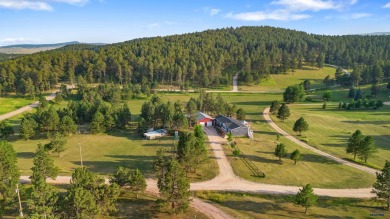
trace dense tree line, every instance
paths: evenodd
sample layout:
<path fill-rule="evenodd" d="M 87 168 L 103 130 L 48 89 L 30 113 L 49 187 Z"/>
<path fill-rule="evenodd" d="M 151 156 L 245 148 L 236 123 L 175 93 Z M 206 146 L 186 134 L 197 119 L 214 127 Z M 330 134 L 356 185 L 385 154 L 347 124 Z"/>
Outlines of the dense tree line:
<path fill-rule="evenodd" d="M 390 36 L 360 36 L 356 35 L 342 36 L 329 36 L 309 34 L 303 32 L 285 29 L 263 26 L 254 27 L 227 28 L 188 34 L 138 39 L 105 46 L 71 46 L 56 50 L 29 55 L 0 63 L 0 90 L 4 93 L 14 92 L 23 94 L 30 89 L 38 93 L 48 89 L 60 81 L 68 81 L 73 84 L 78 76 L 82 76 L 87 83 L 98 82 L 112 82 L 120 84 L 136 84 L 146 80 L 151 84 L 155 83 L 185 86 L 189 84 L 199 87 L 207 87 L 229 83 L 235 70 L 241 70 L 243 82 L 250 83 L 259 80 L 271 74 L 291 72 L 306 65 L 315 66 L 320 68 L 326 63 L 349 67 L 362 66 L 361 73 L 363 80 L 372 80 L 364 76 L 366 71 L 373 80 L 380 81 L 382 77 L 389 77 L 390 41 Z"/>
<path fill-rule="evenodd" d="M 219 93 L 215 98 L 213 93 L 207 93 L 203 90 L 201 90 L 198 98 L 192 98 L 185 104 L 179 101 L 173 103 L 169 101 L 165 102 L 158 96 L 153 96 L 150 101 L 144 102 L 141 109 L 139 125 L 139 131 L 144 132 L 151 128 L 158 128 L 177 129 L 187 128 L 196 124 L 197 111 L 204 112 L 211 115 L 225 115 L 235 117 L 238 112 L 240 118 L 245 120 L 245 111 L 242 109 L 237 109 L 236 104 L 228 104 Z"/>

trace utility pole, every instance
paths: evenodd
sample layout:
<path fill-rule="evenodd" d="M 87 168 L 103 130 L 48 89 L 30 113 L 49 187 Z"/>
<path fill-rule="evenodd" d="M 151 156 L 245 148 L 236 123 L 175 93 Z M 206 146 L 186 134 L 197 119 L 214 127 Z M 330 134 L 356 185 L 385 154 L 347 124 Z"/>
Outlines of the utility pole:
<path fill-rule="evenodd" d="M 22 209 L 23 211 L 22 206 L 21 199 L 20 195 L 19 188 L 18 184 L 16 184 L 16 192 L 18 196 L 19 206 L 20 217 L 23 218 L 23 214 Z"/>
<path fill-rule="evenodd" d="M 79 148 L 80 156 L 81 167 L 83 168 L 83 162 L 82 158 L 81 145 L 82 144 L 78 143 Z"/>

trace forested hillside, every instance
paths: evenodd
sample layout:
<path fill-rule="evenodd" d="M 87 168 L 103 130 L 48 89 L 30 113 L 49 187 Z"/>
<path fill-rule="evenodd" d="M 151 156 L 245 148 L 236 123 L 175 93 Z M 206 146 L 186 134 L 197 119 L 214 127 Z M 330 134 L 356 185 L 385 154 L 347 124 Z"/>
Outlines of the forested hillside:
<path fill-rule="evenodd" d="M 291 72 L 306 65 L 315 66 L 321 68 L 324 63 L 334 64 L 348 68 L 354 68 L 355 75 L 345 75 L 347 83 L 343 84 L 380 82 L 384 78 L 390 77 L 390 36 L 361 36 L 357 35 L 341 36 L 329 36 L 309 34 L 299 31 L 268 27 L 241 27 L 212 30 L 189 34 L 139 39 L 103 46 L 96 46 L 74 45 L 51 51 L 43 52 L 0 63 L 0 93 L 15 92 L 21 94 L 40 92 L 61 81 L 75 82 L 77 77 L 82 76 L 88 83 L 97 82 L 112 82 L 121 84 L 134 83 L 139 83 L 143 80 L 152 83 L 186 86 L 207 87 L 230 83 L 231 79 L 235 71 L 242 70 L 241 80 L 246 83 L 253 83 L 271 74 Z"/>

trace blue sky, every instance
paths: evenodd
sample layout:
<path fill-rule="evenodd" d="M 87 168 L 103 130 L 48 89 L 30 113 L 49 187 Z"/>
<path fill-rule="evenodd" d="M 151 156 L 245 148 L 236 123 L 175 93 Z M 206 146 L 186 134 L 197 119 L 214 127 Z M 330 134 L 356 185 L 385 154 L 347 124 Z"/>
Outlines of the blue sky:
<path fill-rule="evenodd" d="M 70 41 L 113 43 L 142 37 L 159 36 L 192 32 L 216 28 L 261 25 L 268 25 L 305 31 L 311 33 L 335 35 L 377 32 L 390 32 L 390 0 L 0 0 L 0 45 L 5 45 L 25 43 L 53 43 Z"/>

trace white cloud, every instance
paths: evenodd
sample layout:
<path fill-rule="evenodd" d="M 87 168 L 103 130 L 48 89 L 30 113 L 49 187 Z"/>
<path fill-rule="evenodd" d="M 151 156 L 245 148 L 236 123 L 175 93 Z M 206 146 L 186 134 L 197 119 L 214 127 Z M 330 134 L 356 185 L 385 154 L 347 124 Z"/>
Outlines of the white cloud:
<path fill-rule="evenodd" d="M 21 10 L 22 9 L 40 10 L 51 11 L 52 9 L 52 7 L 48 4 L 44 2 L 38 1 L 39 2 L 34 1 L 20 0 L 0 0 L 0 7 L 5 8 Z"/>
<path fill-rule="evenodd" d="M 285 10 L 274 10 L 276 11 L 267 12 L 259 11 L 255 12 L 239 13 L 235 14 L 231 13 L 228 14 L 227 17 L 243 21 L 254 21 L 273 20 L 283 21 L 294 20 L 298 20 L 310 18 L 311 16 L 306 14 L 302 14 L 290 13 L 289 11 Z"/>
<path fill-rule="evenodd" d="M 390 8 L 390 2 L 388 3 L 387 4 L 382 7 L 384 8 Z"/>
<path fill-rule="evenodd" d="M 10 45 L 14 44 L 29 43 L 38 42 L 35 40 L 30 38 L 18 37 L 16 38 L 8 38 L 0 39 L 0 45 Z"/>
<path fill-rule="evenodd" d="M 357 19 L 364 18 L 372 16 L 372 14 L 366 13 L 355 13 L 350 16 L 352 19 Z"/>
<path fill-rule="evenodd" d="M 276 0 L 271 3 L 271 4 L 284 6 L 286 8 L 292 11 L 317 11 L 321 10 L 338 9 L 340 6 L 336 4 L 332 1 L 312 0 Z"/>
<path fill-rule="evenodd" d="M 52 11 L 53 9 L 50 3 L 54 3 L 55 2 L 59 3 L 63 3 L 82 6 L 83 5 L 89 1 L 90 0 L 0 0 L 0 7 L 3 8 L 20 10 L 25 9 L 35 10 L 48 11 Z"/>
<path fill-rule="evenodd" d="M 210 9 L 210 15 L 213 16 L 218 14 L 221 10 L 220 9 L 212 8 L 214 9 Z"/>
<path fill-rule="evenodd" d="M 350 3 L 352 5 L 356 4 L 358 1 L 359 0 L 351 0 Z"/>

